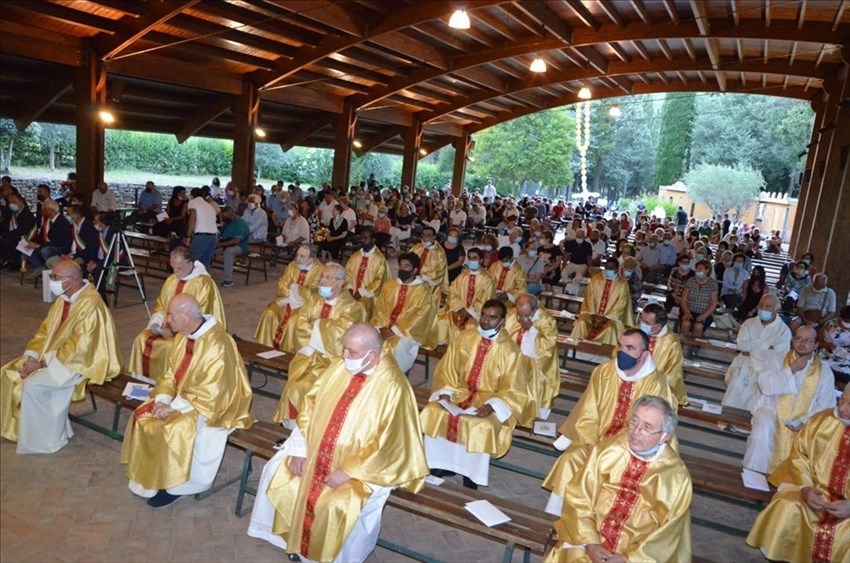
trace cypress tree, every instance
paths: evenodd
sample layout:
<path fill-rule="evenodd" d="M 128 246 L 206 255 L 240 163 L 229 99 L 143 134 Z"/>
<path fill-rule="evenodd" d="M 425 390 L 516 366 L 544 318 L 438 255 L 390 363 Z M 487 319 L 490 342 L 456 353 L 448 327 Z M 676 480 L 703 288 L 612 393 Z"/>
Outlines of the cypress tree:
<path fill-rule="evenodd" d="M 674 184 L 686 173 L 686 162 L 690 151 L 695 115 L 695 95 L 691 93 L 674 93 L 666 95 L 662 109 L 660 134 L 657 152 L 655 174 L 655 186 Z"/>

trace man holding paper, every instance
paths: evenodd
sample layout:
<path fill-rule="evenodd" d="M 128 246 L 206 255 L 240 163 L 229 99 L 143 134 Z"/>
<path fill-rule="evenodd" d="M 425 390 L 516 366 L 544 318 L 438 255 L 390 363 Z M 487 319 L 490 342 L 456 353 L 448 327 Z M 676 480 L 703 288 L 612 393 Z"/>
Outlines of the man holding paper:
<path fill-rule="evenodd" d="M 304 305 L 299 308 L 285 329 L 280 348 L 286 351 L 294 351 L 295 355 L 290 362 L 287 380 L 273 418 L 274 422 L 284 422 L 288 428 L 294 424 L 305 397 L 323 371 L 342 354 L 341 338 L 345 331 L 355 323 L 366 322 L 368 318 L 364 306 L 345 290 L 346 270 L 338 263 L 329 263 L 324 266 L 316 296 L 309 292 L 303 292 Z"/>
<path fill-rule="evenodd" d="M 375 244 L 375 232 L 373 227 L 364 226 L 360 233 L 361 248 L 350 257 L 345 266 L 349 281 L 348 287 L 352 296 L 362 304 L 368 315 L 372 312 L 375 298 L 379 295 L 384 283 L 389 279 L 389 267 L 384 256 Z"/>
<path fill-rule="evenodd" d="M 555 525 L 558 543 L 544 558 L 544 562 L 594 562 L 623 563 L 627 561 L 691 562 L 690 506 L 692 495 L 691 478 L 682 460 L 669 442 L 674 435 L 677 420 L 675 411 L 663 397 L 645 395 L 635 401 L 628 420 L 627 429 L 602 441 L 593 450 L 568 484 L 566 492 L 570 502 L 564 504 L 563 511 Z"/>
<path fill-rule="evenodd" d="M 226 328 L 224 306 L 216 284 L 202 263 L 196 260 L 192 251 L 184 246 L 177 246 L 171 252 L 169 261 L 173 272 L 164 282 L 152 315 L 146 328 L 135 339 L 132 347 L 129 368 L 132 374 L 157 379 L 162 376 L 165 369 L 169 349 L 175 333 L 166 320 L 166 314 L 171 300 L 176 296 L 182 294 L 192 295 L 199 304 L 203 313 L 215 317 L 222 326 Z"/>
<path fill-rule="evenodd" d="M 846 386 L 836 408 L 825 410 L 813 416 L 794 439 L 789 455 L 770 476 L 770 482 L 779 489 L 766 509 L 759 514 L 747 539 L 749 545 L 759 548 L 767 559 L 781 561 L 846 561 L 850 551 L 850 386 Z"/>
<path fill-rule="evenodd" d="M 618 275 L 619 262 L 613 258 L 606 260 L 603 272 L 593 276 L 586 290 L 578 316 L 571 334 L 572 338 L 579 340 L 587 339 L 615 346 L 624 328 L 634 325 L 632 308 L 628 282 Z"/>
<path fill-rule="evenodd" d="M 127 465 L 130 492 L 148 499 L 147 506 L 157 510 L 167 507 L 186 495 L 196 494 L 208 490 L 214 481 L 223 457 L 229 434 L 236 429 L 249 428 L 254 421 L 249 413 L 252 395 L 243 360 L 234 341 L 214 316 L 204 314 L 199 304 L 191 294 L 181 294 L 170 300 L 166 320 L 176 333 L 167 355 L 167 368 L 152 392 L 153 397 L 136 409 L 127 424 L 120 462 Z"/>
<path fill-rule="evenodd" d="M 650 303 L 643 308 L 639 318 L 639 327 L 649 338 L 649 350 L 658 372 L 666 378 L 675 407 L 689 404 L 683 378 L 683 352 L 679 336 L 670 330 L 667 325 L 668 319 L 667 312 L 663 306 L 657 303 Z"/>
<path fill-rule="evenodd" d="M 468 249 L 465 268 L 450 285 L 446 302 L 438 314 L 438 342 L 442 344 L 454 341 L 460 331 L 470 327 L 474 327 L 477 323 L 484 303 L 496 296 L 494 282 L 482 265 L 483 253 L 478 247 Z"/>
<path fill-rule="evenodd" d="M 615 358 L 595 368 L 585 391 L 559 430 L 561 436 L 553 443 L 557 449 L 564 451 L 555 463 L 543 483 L 545 489 L 552 491 L 546 510 L 551 514 L 560 515 L 570 481 L 587 459 L 587 455 L 600 440 L 617 435 L 627 426 L 629 413 L 635 401 L 645 395 L 656 395 L 672 403 L 670 390 L 665 376 L 658 372 L 649 350 L 649 337 L 639 329 L 628 329 L 620 337 L 619 349 Z"/>
<path fill-rule="evenodd" d="M 275 299 L 267 305 L 262 314 L 255 331 L 254 337 L 256 341 L 266 346 L 280 348 L 286 326 L 292 318 L 294 313 L 305 302 L 301 292 L 308 292 L 312 294 L 316 292 L 322 274 L 323 266 L 315 257 L 312 246 L 308 244 L 303 244 L 298 247 L 295 259 L 287 265 L 278 282 L 278 291 Z M 294 353 L 295 349 L 288 351 Z"/>
<path fill-rule="evenodd" d="M 124 368 L 114 323 L 109 310 L 94 287 L 83 279 L 81 267 L 71 259 L 61 259 L 51 271 L 50 290 L 60 297 L 53 303 L 35 335 L 27 344 L 23 356 L 0 368 L 0 435 L 8 440 L 17 442 L 17 454 L 52 453 L 64 447 L 73 434 L 67 415 L 72 400 L 83 400 L 86 382 L 100 384 L 117 376 Z"/>
<path fill-rule="evenodd" d="M 350 327 L 341 338 L 342 358 L 331 363 L 307 394 L 290 438 L 263 469 L 247 535 L 265 540 L 291 554 L 290 560 L 297 560 L 299 556 L 318 561 L 361 562 L 373 551 L 378 538 L 383 507 L 393 487 L 402 487 L 416 493 L 421 489 L 428 472 L 414 394 L 409 383 L 396 364 L 391 352 L 383 347 L 377 330 L 366 324 L 359 323 Z"/>
<path fill-rule="evenodd" d="M 759 396 L 753 411 L 752 426 L 743 462 L 744 468 L 761 473 L 768 474 L 775 470 L 789 454 L 793 439 L 816 412 L 836 406 L 834 377 L 830 367 L 815 354 L 817 335 L 813 327 L 801 326 L 795 332 L 790 351 L 786 353 L 775 352 L 764 359 L 762 371 L 758 375 L 757 383 Z"/>
<path fill-rule="evenodd" d="M 497 298 L 503 300 L 507 300 L 511 303 L 515 302 L 519 295 L 527 292 L 527 279 L 525 271 L 517 260 L 514 250 L 511 246 L 503 246 L 498 250 L 499 260 L 491 265 L 489 268 L 490 277 L 494 280 Z"/>
<path fill-rule="evenodd" d="M 421 421 L 425 435 L 424 444 L 429 466 L 435 475 L 459 473 L 464 476 L 464 485 L 471 488 L 488 485 L 490 457 L 503 457 L 510 449 L 513 429 L 517 423 L 530 427 L 537 410 L 527 377 L 525 363 L 518 347 L 503 328 L 507 310 L 500 300 L 492 299 L 483 304 L 478 328 L 462 331 L 449 345 L 434 374 L 430 403 L 422 410 Z"/>
<path fill-rule="evenodd" d="M 433 292 L 435 300 L 439 300 L 443 292 L 448 290 L 449 285 L 448 278 L 448 267 L 446 253 L 442 246 L 437 242 L 435 229 L 429 225 L 422 228 L 421 241 L 413 246 L 410 251 L 418 255 L 421 263 L 420 274 L 422 280 L 426 282 Z"/>

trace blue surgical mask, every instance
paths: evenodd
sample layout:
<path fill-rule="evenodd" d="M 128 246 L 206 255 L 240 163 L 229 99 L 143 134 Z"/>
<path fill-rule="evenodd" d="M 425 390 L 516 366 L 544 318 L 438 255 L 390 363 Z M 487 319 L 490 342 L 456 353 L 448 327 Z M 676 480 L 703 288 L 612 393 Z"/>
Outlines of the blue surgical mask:
<path fill-rule="evenodd" d="M 695 273 L 697 278 L 702 279 L 703 279 L 707 276 L 706 272 L 702 271 L 696 271 Z"/>
<path fill-rule="evenodd" d="M 650 457 L 656 454 L 659 450 L 661 446 L 661 441 L 653 447 L 647 450 L 641 451 L 635 451 L 634 453 L 642 457 Z"/>
<path fill-rule="evenodd" d="M 16 204 L 9 204 L 9 208 L 13 213 L 17 213 L 20 209 L 20 207 Z"/>
<path fill-rule="evenodd" d="M 468 267 L 471 271 L 476 271 L 480 268 L 480 264 L 478 260 L 470 260 L 466 262 Z"/>
<path fill-rule="evenodd" d="M 605 270 L 604 269 L 603 274 L 606 280 L 613 280 L 616 276 L 616 271 L 614 270 Z"/>
<path fill-rule="evenodd" d="M 640 330 L 646 334 L 646 335 L 650 335 L 652 331 L 652 325 L 645 323 L 640 322 Z"/>
<path fill-rule="evenodd" d="M 742 270 L 744 265 L 741 263 L 735 263 L 734 266 L 735 269 L 738 270 Z"/>
<path fill-rule="evenodd" d="M 623 270 L 622 274 L 625 279 L 629 279 L 632 276 L 633 272 L 632 270 Z"/>
<path fill-rule="evenodd" d="M 321 297 L 325 299 L 329 299 L 332 296 L 333 292 L 333 288 L 329 286 L 321 286 L 321 284 L 318 288 L 318 292 Z"/>
<path fill-rule="evenodd" d="M 301 263 L 297 264 L 298 269 L 302 271 L 309 271 L 311 268 L 311 264 L 299 264 Z"/>
<path fill-rule="evenodd" d="M 730 261 L 724 261 L 723 263 L 726 268 L 731 268 L 732 266 L 732 262 Z"/>
<path fill-rule="evenodd" d="M 690 270 L 691 268 L 689 264 L 683 264 L 685 265 L 680 265 L 680 269 L 685 272 L 691 271 Z"/>
<path fill-rule="evenodd" d="M 450 237 L 452 236 L 446 238 L 450 244 L 457 244 L 459 240 L 458 239 L 457 237 Z"/>
<path fill-rule="evenodd" d="M 619 351 L 617 355 L 617 365 L 620 370 L 625 371 L 632 369 L 638 362 L 638 359 L 631 356 L 623 351 Z"/>
<path fill-rule="evenodd" d="M 511 262 L 501 262 L 502 267 L 506 269 L 510 268 L 512 264 L 512 260 Z"/>
<path fill-rule="evenodd" d="M 766 311 L 758 309 L 758 318 L 763 322 L 767 322 L 771 321 L 774 315 L 771 311 Z"/>
<path fill-rule="evenodd" d="M 807 264 L 805 265 L 811 265 L 811 259 L 807 258 L 801 260 Z"/>
<path fill-rule="evenodd" d="M 492 245 L 484 245 L 483 249 L 487 252 L 491 252 L 493 249 Z"/>
<path fill-rule="evenodd" d="M 537 257 L 538 253 L 538 251 L 534 250 L 529 250 L 528 253 L 529 257 L 533 258 Z"/>
<path fill-rule="evenodd" d="M 482 328 L 481 326 L 478 326 L 478 331 L 482 337 L 489 339 L 493 338 L 497 335 L 499 331 L 499 327 L 487 330 Z"/>
<path fill-rule="evenodd" d="M 423 241 L 423 243 L 424 247 L 429 248 L 431 248 L 434 244 L 434 242 L 432 241 Z"/>
<path fill-rule="evenodd" d="M 698 261 L 702 261 L 705 257 L 704 254 L 702 254 L 698 253 L 697 255 L 696 253 L 695 259 L 698 263 Z"/>

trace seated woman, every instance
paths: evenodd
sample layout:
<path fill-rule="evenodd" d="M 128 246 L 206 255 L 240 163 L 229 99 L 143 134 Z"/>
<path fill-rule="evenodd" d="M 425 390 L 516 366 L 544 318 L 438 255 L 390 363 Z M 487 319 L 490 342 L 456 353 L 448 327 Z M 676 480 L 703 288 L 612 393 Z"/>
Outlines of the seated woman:
<path fill-rule="evenodd" d="M 482 267 L 488 270 L 490 266 L 499 261 L 498 252 L 498 240 L 493 234 L 486 234 L 482 239 L 481 248 L 483 252 L 482 263 Z"/>
<path fill-rule="evenodd" d="M 188 199 L 188 195 L 185 187 L 179 186 L 175 186 L 166 207 L 168 217 L 154 226 L 153 233 L 159 236 L 168 237 L 173 235 L 178 239 L 182 238 L 185 234 L 188 209 L 187 205 Z"/>
<path fill-rule="evenodd" d="M 734 314 L 737 319 L 742 322 L 748 318 L 755 316 L 758 304 L 761 298 L 765 293 L 765 271 L 763 266 L 754 266 L 752 273 L 747 281 L 745 281 L 743 286 L 742 299 Z"/>
<path fill-rule="evenodd" d="M 465 260 L 465 250 L 461 242 L 461 233 L 459 229 L 453 227 L 448 230 L 446 240 L 442 245 L 446 255 L 447 271 L 449 285 L 461 273 Z"/>
<path fill-rule="evenodd" d="M 339 260 L 340 253 L 345 244 L 349 229 L 348 223 L 347 219 L 343 217 L 343 206 L 337 203 L 332 210 L 332 218 L 328 226 L 328 234 L 324 241 L 319 242 L 319 248 L 322 254 L 323 261 L 326 261 L 328 256 L 335 261 Z"/>
<path fill-rule="evenodd" d="M 845 306 L 839 311 L 839 316 L 826 322 L 819 332 L 818 345 L 820 358 L 831 367 L 836 381 L 846 384 L 850 383 L 850 306 Z"/>

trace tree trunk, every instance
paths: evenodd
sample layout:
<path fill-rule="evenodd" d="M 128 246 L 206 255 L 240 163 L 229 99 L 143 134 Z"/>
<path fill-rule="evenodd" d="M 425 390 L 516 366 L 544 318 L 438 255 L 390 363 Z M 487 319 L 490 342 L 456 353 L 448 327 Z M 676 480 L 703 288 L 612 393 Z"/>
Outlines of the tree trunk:
<path fill-rule="evenodd" d="M 55 171 L 56 151 L 56 143 L 49 143 L 49 167 L 51 171 Z"/>
<path fill-rule="evenodd" d="M 9 174 L 10 172 L 10 167 L 13 155 L 14 137 L 10 137 L 8 152 L 2 160 L 2 169 L 0 169 L 0 173 Z"/>

